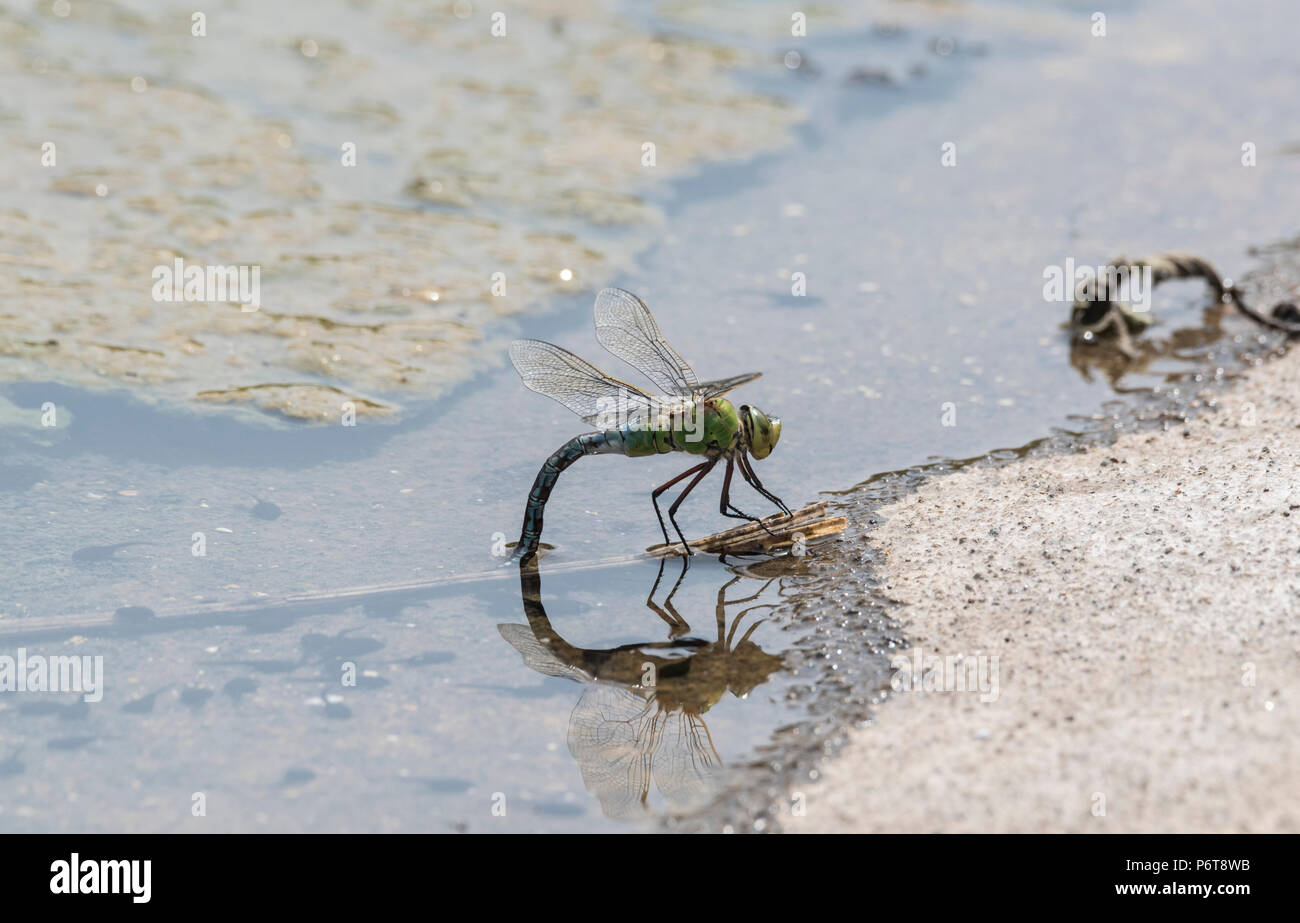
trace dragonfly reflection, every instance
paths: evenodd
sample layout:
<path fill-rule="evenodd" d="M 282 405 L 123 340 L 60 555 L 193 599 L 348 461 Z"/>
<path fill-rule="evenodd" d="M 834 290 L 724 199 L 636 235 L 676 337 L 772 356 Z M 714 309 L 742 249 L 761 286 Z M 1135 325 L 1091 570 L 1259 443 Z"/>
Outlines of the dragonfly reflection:
<path fill-rule="evenodd" d="M 500 635 L 520 653 L 526 666 L 545 675 L 567 678 L 586 686 L 570 717 L 567 746 L 580 767 L 586 788 L 599 799 L 604 813 L 615 820 L 647 817 L 652 780 L 671 810 L 684 811 L 700 805 L 711 793 L 721 761 L 703 717 L 728 691 L 741 699 L 783 667 L 783 657 L 765 652 L 750 638 L 763 620 L 754 616 L 775 604 L 757 602 L 774 578 L 766 580 L 753 595 L 727 601 L 726 593 L 744 578 L 737 574 L 718 590 L 715 610 L 716 640 L 683 637 L 690 627 L 671 601 L 686 573 L 685 567 L 661 605 L 653 601 L 663 575 L 663 564 L 645 604 L 669 625 L 669 641 L 632 643 L 604 649 L 581 648 L 568 642 L 553 628 L 542 603 L 539 571 L 535 562 L 521 568 L 521 597 L 528 624 L 498 624 Z M 745 606 L 729 618 L 727 609 Z"/>

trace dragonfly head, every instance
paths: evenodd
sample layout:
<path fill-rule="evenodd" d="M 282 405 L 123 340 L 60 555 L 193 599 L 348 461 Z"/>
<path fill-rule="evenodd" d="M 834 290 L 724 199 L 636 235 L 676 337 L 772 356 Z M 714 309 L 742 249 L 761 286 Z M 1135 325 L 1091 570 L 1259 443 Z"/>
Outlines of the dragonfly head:
<path fill-rule="evenodd" d="M 742 405 L 740 412 L 749 453 L 756 459 L 762 459 L 768 456 L 779 440 L 781 432 L 781 422 L 779 418 L 769 417 L 761 411 L 748 405 Z"/>

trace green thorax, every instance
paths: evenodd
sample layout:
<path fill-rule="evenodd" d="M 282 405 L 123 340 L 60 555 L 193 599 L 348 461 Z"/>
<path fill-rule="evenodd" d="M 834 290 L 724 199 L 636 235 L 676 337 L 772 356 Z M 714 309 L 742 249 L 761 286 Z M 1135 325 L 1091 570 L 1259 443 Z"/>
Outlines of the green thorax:
<path fill-rule="evenodd" d="M 684 402 L 681 407 L 654 420 L 635 419 L 615 430 L 608 430 L 605 435 L 611 444 L 620 445 L 623 453 L 635 457 L 679 451 L 697 455 L 715 456 L 729 452 L 739 444 L 742 427 L 736 408 L 726 399 L 716 398 L 705 403 Z"/>

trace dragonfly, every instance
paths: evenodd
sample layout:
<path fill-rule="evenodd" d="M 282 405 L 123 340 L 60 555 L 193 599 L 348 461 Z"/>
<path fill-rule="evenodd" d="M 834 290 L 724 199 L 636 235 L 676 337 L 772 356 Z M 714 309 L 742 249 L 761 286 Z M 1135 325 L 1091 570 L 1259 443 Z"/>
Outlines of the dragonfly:
<path fill-rule="evenodd" d="M 749 460 L 767 458 L 781 436 L 781 420 L 747 404 L 737 407 L 722 395 L 761 376 L 759 371 L 701 383 L 690 365 L 667 343 L 646 304 L 634 294 L 618 288 L 606 288 L 597 295 L 594 310 L 596 338 L 607 351 L 637 369 L 654 385 L 654 393 L 615 378 L 560 346 L 536 339 L 518 339 L 509 346 L 510 357 L 525 386 L 564 405 L 597 430 L 573 437 L 543 462 L 529 495 L 520 538 L 512 558 L 524 562 L 536 554 L 542 534 L 544 508 L 561 473 L 583 456 L 614 453 L 638 458 L 680 451 L 701 458 L 697 464 L 654 489 L 651 496 L 665 543 L 670 542 L 658 498 L 685 478 L 692 478 L 668 508 L 668 518 L 688 555 L 693 553 L 674 517 L 681 504 L 721 460 L 726 462 L 719 508 L 721 515 L 766 524 L 731 503 L 730 488 L 735 469 L 762 496 L 790 516 L 789 506 L 763 486 Z"/>

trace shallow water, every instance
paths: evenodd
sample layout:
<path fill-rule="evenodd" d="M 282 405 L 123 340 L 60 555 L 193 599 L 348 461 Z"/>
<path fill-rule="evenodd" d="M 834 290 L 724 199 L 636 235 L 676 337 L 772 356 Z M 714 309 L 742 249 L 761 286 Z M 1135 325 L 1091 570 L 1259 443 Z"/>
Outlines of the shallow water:
<path fill-rule="evenodd" d="M 218 363 L 172 375 L 171 340 L 157 378 L 110 364 L 7 353 L 0 392 L 1 651 L 102 654 L 108 681 L 103 703 L 39 694 L 0 697 L 0 816 L 10 830 L 631 830 L 669 807 L 688 813 L 726 784 L 726 767 L 787 762 L 813 725 L 841 720 L 825 689 L 867 702 L 883 682 L 890 624 L 870 603 L 869 484 L 840 502 L 860 512 L 843 541 L 748 577 L 708 559 L 694 562 L 671 599 L 687 630 L 662 603 L 678 577 L 669 564 L 650 608 L 655 562 L 565 573 L 565 565 L 636 553 L 659 538 L 646 493 L 686 465 L 666 459 L 587 458 L 564 475 L 549 505 L 539 610 L 492 551 L 516 537 L 525 494 L 542 459 L 582 426 L 559 406 L 521 389 L 502 348 L 516 334 L 551 339 L 607 367 L 591 333 L 591 292 L 610 281 L 642 294 L 676 347 L 707 378 L 761 368 L 742 396 L 785 420 L 781 446 L 757 470 L 791 506 L 930 459 L 972 457 L 1073 427 L 1122 392 L 1165 386 L 1167 376 L 1225 365 L 1257 335 L 1233 317 L 1200 334 L 1207 294 L 1189 282 L 1156 293 L 1169 353 L 1113 384 L 1072 368 L 1062 305 L 1043 301 L 1043 267 L 1179 248 L 1204 255 L 1230 277 L 1261 266 L 1246 248 L 1292 235 L 1299 189 L 1290 6 L 1277 2 L 1242 22 L 1205 3 L 1156 2 L 1117 7 L 1104 40 L 1089 36 L 1089 10 L 1073 4 L 880 5 L 861 23 L 844 10 L 792 41 L 774 4 L 775 27 L 724 11 L 702 21 L 686 4 L 627 14 L 641 34 L 677 47 L 735 48 L 726 93 L 776 99 L 736 151 L 771 150 L 751 161 L 675 170 L 635 189 L 641 208 L 615 233 L 589 210 L 560 220 L 518 188 L 464 181 L 470 205 L 413 201 L 400 190 L 420 170 L 415 158 L 384 166 L 402 181 L 309 194 L 245 250 L 262 260 L 309 243 L 333 270 L 309 260 L 264 293 L 308 305 L 343 280 L 355 295 L 318 316 L 371 318 L 397 303 L 422 325 L 439 320 L 392 289 L 421 293 L 445 267 L 476 279 L 495 256 L 431 251 L 435 216 L 487 213 L 512 235 L 563 228 L 576 252 L 600 252 L 563 285 L 553 270 L 569 258 L 483 238 L 514 266 L 539 258 L 549 278 L 505 312 L 478 296 L 447 297 L 474 346 L 428 365 L 428 385 L 397 388 L 366 364 L 373 338 L 355 340 L 356 358 L 307 373 L 298 328 L 264 333 L 223 387 L 262 383 L 287 369 L 314 388 L 344 387 L 395 410 L 348 426 L 287 424 L 274 413 L 194 401 Z M 210 62 L 188 77 L 260 131 L 273 119 L 311 123 L 351 79 L 357 100 L 384 95 L 358 61 L 406 60 L 387 129 L 426 155 L 440 137 L 413 102 L 420 76 L 411 37 L 462 47 L 414 22 L 416 6 L 388 4 L 329 25 L 348 39 L 318 81 L 278 95 L 303 39 L 250 12 L 239 34 L 286 34 L 261 48 L 267 79 L 254 82 L 236 62 Z M 138 44 L 120 23 L 69 70 L 92 101 L 106 72 L 126 80 L 140 55 L 163 75 L 183 53 Z M 19 180 L 4 187 L 8 205 L 45 226 L 46 244 L 86 239 L 88 204 Z M 179 205 L 152 245 L 180 249 L 195 208 L 221 210 L 233 236 L 259 194 Z M 355 587 L 437 581 L 492 570 L 491 580 L 284 606 L 285 596 Z M 135 271 L 112 262 L 89 304 L 112 330 L 132 300 L 112 284 Z M 53 292 L 7 273 L 6 303 L 68 297 L 69 266 L 46 265 Z M 459 83 L 442 98 L 448 136 L 487 133 Z M 372 234 L 364 220 L 326 239 L 318 230 L 344 213 L 391 208 L 404 233 Z M 679 517 L 688 536 L 721 528 L 707 483 Z M 122 114 L 119 101 L 81 108 L 79 132 L 102 135 Z M 88 234 L 105 247 L 139 247 L 138 227 Z M 185 174 L 207 151 L 184 139 L 167 148 Z M 292 197 L 252 154 L 260 195 Z M 4 104 L 27 129 L 40 94 Z M 148 122 L 120 137 L 137 155 L 157 126 Z M 493 153 L 501 175 L 515 168 L 508 136 Z M 538 84 L 564 104 L 557 63 Z M 244 334 L 223 325 L 219 349 L 243 350 Z M 779 147 L 786 111 L 803 115 L 791 141 Z M 534 179 L 559 196 L 574 179 L 543 174 Z M 593 189 L 624 189 L 626 176 L 591 176 Z M 153 317 L 128 329 L 180 337 Z M 1240 166 L 1245 141 L 1258 145 L 1258 167 Z M 792 296 L 790 273 L 806 273 L 807 295 Z M 955 167 L 939 164 L 946 141 L 957 144 Z M 706 93 L 696 119 L 707 121 L 718 103 Z M 206 794 L 207 816 L 192 816 L 193 793 Z M 43 404 L 56 405 L 56 426 L 40 425 Z M 804 57 L 795 70 L 782 57 L 795 46 Z M 635 104 L 611 90 L 611 110 Z M 323 167 L 296 164 L 308 183 Z M 139 203 L 108 215 L 127 223 Z"/>

